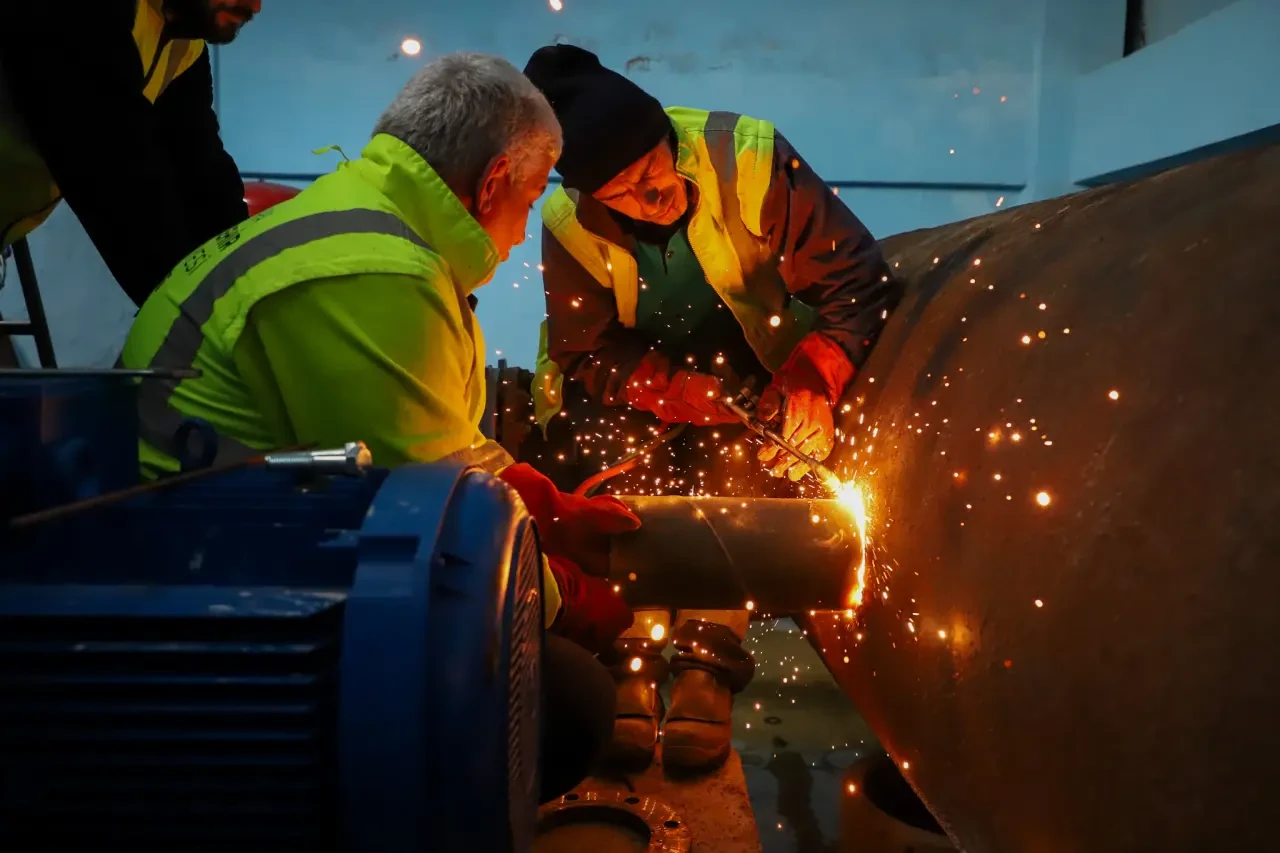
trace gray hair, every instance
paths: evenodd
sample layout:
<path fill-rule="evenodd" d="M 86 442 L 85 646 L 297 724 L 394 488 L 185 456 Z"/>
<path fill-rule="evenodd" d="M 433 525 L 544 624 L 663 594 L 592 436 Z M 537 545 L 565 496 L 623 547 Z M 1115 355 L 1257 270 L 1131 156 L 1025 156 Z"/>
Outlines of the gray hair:
<path fill-rule="evenodd" d="M 528 171 L 544 157 L 558 158 L 563 143 L 560 126 L 546 98 L 523 73 L 501 57 L 478 53 L 462 52 L 436 58 L 416 73 L 377 121 L 373 134 L 388 133 L 410 146 L 455 190 L 474 188 L 492 158 L 504 153 L 511 157 L 516 179 L 524 180 Z"/>

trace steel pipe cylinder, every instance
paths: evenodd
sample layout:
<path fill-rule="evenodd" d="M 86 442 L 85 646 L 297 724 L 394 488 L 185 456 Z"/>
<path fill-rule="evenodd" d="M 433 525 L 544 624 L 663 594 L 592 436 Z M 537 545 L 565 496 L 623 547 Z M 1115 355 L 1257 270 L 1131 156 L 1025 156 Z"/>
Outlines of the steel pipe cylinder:
<path fill-rule="evenodd" d="M 909 288 L 857 383 L 836 470 L 860 477 L 869 498 L 873 585 L 853 620 L 820 615 L 812 623 L 826 662 L 958 848 L 969 852 L 1270 850 L 1280 748 L 1280 665 L 1273 644 L 1280 633 L 1280 226 L 1280 146 L 1215 159 L 1124 185 L 1110 186 L 886 240 L 886 253 Z"/>
<path fill-rule="evenodd" d="M 630 606 L 681 609 L 737 609 L 748 605 L 761 612 L 786 613 L 819 608 L 845 608 L 855 583 L 860 550 L 853 516 L 834 500 L 804 500 L 622 496 L 643 522 L 640 530 L 613 538 L 610 553 L 610 579 L 621 587 Z"/>

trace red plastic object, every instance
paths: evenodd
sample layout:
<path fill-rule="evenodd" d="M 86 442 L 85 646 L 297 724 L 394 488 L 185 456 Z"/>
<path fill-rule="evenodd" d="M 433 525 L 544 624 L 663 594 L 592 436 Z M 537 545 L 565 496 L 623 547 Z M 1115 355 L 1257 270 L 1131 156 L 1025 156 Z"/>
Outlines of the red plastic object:
<path fill-rule="evenodd" d="M 244 184 L 244 200 L 248 208 L 250 218 L 275 205 L 292 198 L 300 193 L 300 189 L 287 185 L 266 181 L 251 181 Z"/>

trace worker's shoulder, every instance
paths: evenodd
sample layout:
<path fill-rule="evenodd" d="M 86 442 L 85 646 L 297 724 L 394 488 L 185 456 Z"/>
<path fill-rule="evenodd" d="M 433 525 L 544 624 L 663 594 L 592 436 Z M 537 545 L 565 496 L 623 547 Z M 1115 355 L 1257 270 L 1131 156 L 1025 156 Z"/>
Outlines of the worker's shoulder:
<path fill-rule="evenodd" d="M 313 321 L 334 326 L 344 326 L 352 318 L 358 318 L 361 325 L 372 323 L 388 332 L 401 325 L 413 328 L 417 334 L 425 329 L 462 328 L 462 304 L 452 278 L 445 271 L 436 276 L 393 272 L 361 272 L 308 280 L 267 298 L 272 304 L 267 312 L 294 327 Z"/>

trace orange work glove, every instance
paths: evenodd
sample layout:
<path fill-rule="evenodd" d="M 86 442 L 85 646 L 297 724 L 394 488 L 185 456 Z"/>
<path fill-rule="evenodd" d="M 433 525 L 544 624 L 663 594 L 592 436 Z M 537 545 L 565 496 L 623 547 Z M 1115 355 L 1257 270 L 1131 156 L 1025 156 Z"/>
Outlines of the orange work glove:
<path fill-rule="evenodd" d="M 625 393 L 626 400 L 633 407 L 650 412 L 666 423 L 689 423 L 695 425 L 706 425 L 730 423 L 738 420 L 721 405 L 724 393 L 720 379 L 711 375 L 683 369 L 672 374 L 669 359 L 655 351 L 647 354 L 628 381 Z"/>
<path fill-rule="evenodd" d="M 596 654 L 608 648 L 633 622 L 633 613 L 621 596 L 604 580 L 584 574 L 578 566 L 564 557 L 548 556 L 548 563 L 561 597 L 561 611 L 552 627 L 552 631 Z"/>
<path fill-rule="evenodd" d="M 802 452 L 819 460 L 825 460 L 834 447 L 835 432 L 832 411 L 854 374 L 854 366 L 842 348 L 826 336 L 814 331 L 801 340 L 782 367 L 774 374 L 771 383 L 762 394 L 757 407 L 757 416 L 766 424 L 782 416 L 777 433 Z M 776 477 L 787 475 L 794 483 L 808 473 L 809 467 L 774 445 L 768 444 L 758 452 L 758 459 L 767 464 L 778 458 L 770 473 Z"/>
<path fill-rule="evenodd" d="M 542 551 L 549 556 L 565 558 L 590 574 L 608 576 L 609 536 L 640 528 L 640 519 L 616 497 L 606 495 L 587 498 L 559 491 L 551 480 L 524 462 L 504 468 L 498 475 L 519 494 L 537 525 Z"/>

